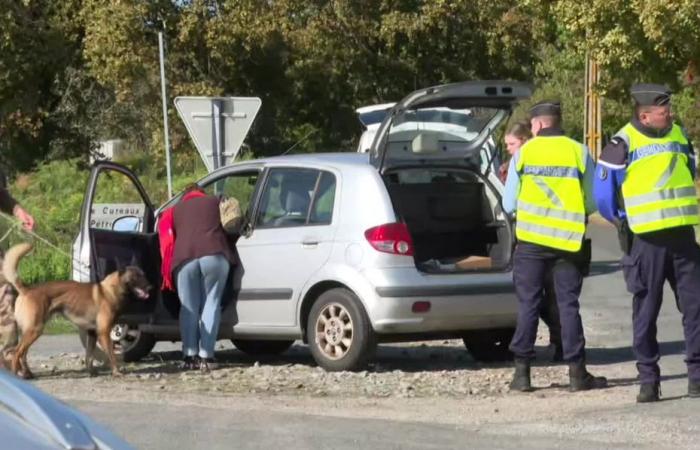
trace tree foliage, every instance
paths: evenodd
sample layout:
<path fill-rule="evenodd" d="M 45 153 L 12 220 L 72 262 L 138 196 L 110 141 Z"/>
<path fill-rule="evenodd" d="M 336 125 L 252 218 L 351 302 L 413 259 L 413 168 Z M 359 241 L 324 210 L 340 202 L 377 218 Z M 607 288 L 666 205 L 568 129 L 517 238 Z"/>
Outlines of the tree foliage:
<path fill-rule="evenodd" d="M 700 0 L 593 0 L 586 2 L 565 0 L 154 0 L 146 2 L 138 0 L 0 0 L 0 163 L 14 170 L 25 170 L 41 162 L 78 156 L 85 159 L 100 140 L 119 138 L 160 164 L 163 138 L 158 55 L 158 32 L 163 31 L 167 47 L 166 69 L 170 101 L 171 142 L 175 151 L 196 158 L 189 139 L 171 104 L 176 95 L 228 95 L 261 97 L 264 105 L 247 142 L 257 155 L 278 155 L 296 143 L 295 151 L 351 150 L 360 130 L 353 110 L 362 105 L 397 100 L 413 89 L 435 84 L 470 79 L 515 79 L 533 81 L 538 88 L 535 99 L 558 97 L 564 102 L 566 123 L 573 134 L 580 136 L 583 113 L 583 71 L 586 54 L 594 56 L 602 66 L 606 132 L 616 129 L 629 113 L 628 85 L 635 81 L 666 82 L 678 90 L 676 109 L 692 133 L 700 133 L 696 88 L 681 83 L 700 75 Z"/>

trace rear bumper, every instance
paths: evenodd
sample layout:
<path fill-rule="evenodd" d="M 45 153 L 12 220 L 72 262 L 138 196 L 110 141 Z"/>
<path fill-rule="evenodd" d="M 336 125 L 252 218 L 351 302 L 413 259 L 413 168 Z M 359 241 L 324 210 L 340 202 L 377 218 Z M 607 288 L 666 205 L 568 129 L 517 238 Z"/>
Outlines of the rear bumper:
<path fill-rule="evenodd" d="M 371 281 L 374 286 L 375 300 L 368 311 L 375 331 L 382 334 L 427 333 L 497 328 L 515 327 L 517 316 L 517 301 L 515 296 L 511 272 L 504 273 L 457 275 L 425 275 L 415 269 L 399 269 L 372 271 Z M 430 310 L 419 314 L 412 311 L 414 302 L 430 302 Z"/>

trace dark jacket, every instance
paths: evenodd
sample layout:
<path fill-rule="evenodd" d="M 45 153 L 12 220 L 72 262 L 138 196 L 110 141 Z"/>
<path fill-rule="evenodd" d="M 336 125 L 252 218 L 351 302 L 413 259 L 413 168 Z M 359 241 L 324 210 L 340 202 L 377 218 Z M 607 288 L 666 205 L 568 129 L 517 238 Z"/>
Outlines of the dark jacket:
<path fill-rule="evenodd" d="M 221 224 L 218 198 L 208 195 L 182 201 L 174 206 L 173 214 L 174 220 L 175 240 L 173 257 L 171 266 L 174 274 L 185 263 L 191 260 L 205 256 L 221 254 L 234 266 L 236 262 L 234 255 Z"/>
<path fill-rule="evenodd" d="M 0 211 L 8 214 L 12 214 L 14 208 L 18 203 L 10 194 L 7 188 L 7 179 L 4 172 L 0 170 Z"/>

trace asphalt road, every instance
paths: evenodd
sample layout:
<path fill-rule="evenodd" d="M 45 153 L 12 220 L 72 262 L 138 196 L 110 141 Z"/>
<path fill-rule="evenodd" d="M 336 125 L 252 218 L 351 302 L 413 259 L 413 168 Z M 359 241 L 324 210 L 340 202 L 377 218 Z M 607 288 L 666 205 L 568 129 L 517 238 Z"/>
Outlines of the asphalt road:
<path fill-rule="evenodd" d="M 474 448 L 535 449 L 552 448 L 700 448 L 699 432 L 700 400 L 685 399 L 687 385 L 681 320 L 668 287 L 658 324 L 658 334 L 662 349 L 663 401 L 652 405 L 636 405 L 633 400 L 638 388 L 631 347 L 631 298 L 626 291 L 618 263 L 620 255 L 613 229 L 594 225 L 591 230 L 594 262 L 592 274 L 585 282 L 581 303 L 587 342 L 590 370 L 608 375 L 615 386 L 605 392 L 574 394 L 563 393 L 513 394 L 495 399 L 449 399 L 443 400 L 415 399 L 391 403 L 379 401 L 270 398 L 263 401 L 252 397 L 210 398 L 183 397 L 182 401 L 164 403 L 142 402 L 133 397 L 116 395 L 109 399 L 92 400 L 87 396 L 64 398 L 60 392 L 52 392 L 110 427 L 138 448 L 167 450 L 201 448 L 205 449 L 332 448 L 336 449 L 381 448 L 411 449 Z M 37 357 L 82 350 L 74 336 L 41 337 L 33 353 Z M 155 351 L 177 350 L 177 345 L 160 343 Z M 384 349 L 377 355 L 391 363 L 392 349 Z"/>

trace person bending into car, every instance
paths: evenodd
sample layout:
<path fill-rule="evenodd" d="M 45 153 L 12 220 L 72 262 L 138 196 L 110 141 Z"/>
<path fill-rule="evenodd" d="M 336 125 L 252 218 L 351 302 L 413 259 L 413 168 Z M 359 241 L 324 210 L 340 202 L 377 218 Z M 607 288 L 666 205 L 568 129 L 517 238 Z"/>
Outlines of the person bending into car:
<path fill-rule="evenodd" d="M 173 289 L 173 279 L 181 302 L 180 318 L 180 329 L 183 346 L 183 369 L 190 370 L 198 368 L 204 372 L 216 368 L 214 349 L 218 334 L 221 313 L 220 307 L 230 269 L 236 262 L 221 223 L 218 197 L 207 195 L 197 184 L 192 184 L 187 187 L 181 200 L 173 207 L 165 211 L 161 217 L 158 228 L 161 246 L 163 289 L 168 290 Z"/>
<path fill-rule="evenodd" d="M 539 308 L 539 316 L 548 328 L 550 339 L 550 346 L 554 348 L 552 362 L 559 362 L 563 361 L 563 353 L 561 333 L 561 326 L 555 292 L 552 271 L 548 271 L 545 276 L 545 280 L 543 298 Z M 527 141 L 532 138 L 530 125 L 524 122 L 516 122 L 507 129 L 504 140 L 509 157 L 501 166 L 499 172 L 499 177 L 505 185 L 507 179 L 508 167 L 512 158 Z"/>

